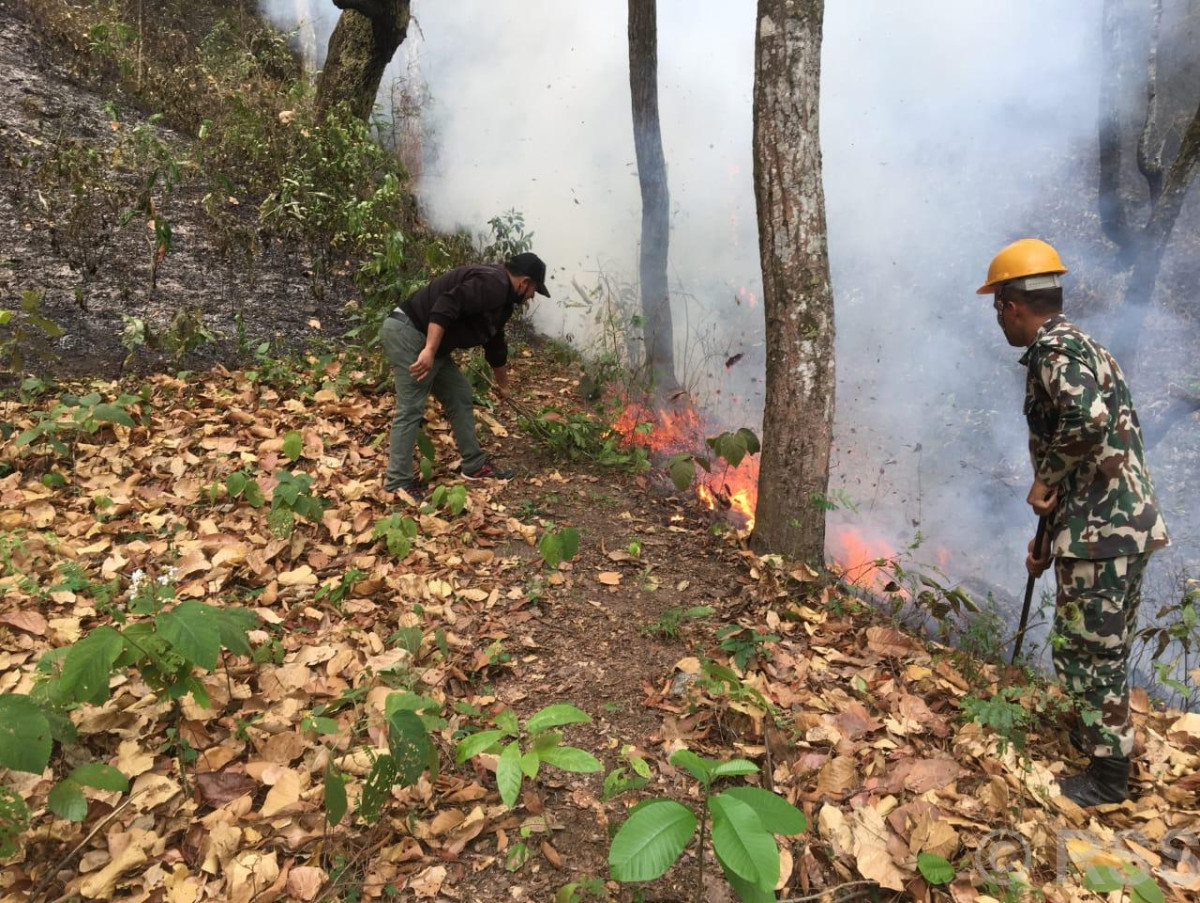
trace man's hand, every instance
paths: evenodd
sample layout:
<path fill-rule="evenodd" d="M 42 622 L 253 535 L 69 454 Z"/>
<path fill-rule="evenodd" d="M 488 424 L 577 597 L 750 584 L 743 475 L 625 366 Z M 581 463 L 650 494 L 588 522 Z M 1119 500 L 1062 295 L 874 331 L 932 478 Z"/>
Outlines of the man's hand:
<path fill-rule="evenodd" d="M 1051 487 L 1040 479 L 1036 477 L 1027 497 L 1027 502 L 1038 516 L 1042 517 L 1050 515 L 1057 505 L 1058 497 L 1057 490 Z"/>
<path fill-rule="evenodd" d="M 1036 539 L 1029 542 L 1027 549 L 1026 567 L 1029 575 L 1035 578 L 1040 577 L 1050 565 L 1051 559 L 1051 544 L 1049 531 L 1046 531 L 1040 551 L 1034 548 Z"/>
<path fill-rule="evenodd" d="M 426 346 L 419 354 L 416 360 L 409 368 L 409 372 L 413 379 L 419 382 L 425 379 L 431 371 L 435 360 L 435 351 Z"/>

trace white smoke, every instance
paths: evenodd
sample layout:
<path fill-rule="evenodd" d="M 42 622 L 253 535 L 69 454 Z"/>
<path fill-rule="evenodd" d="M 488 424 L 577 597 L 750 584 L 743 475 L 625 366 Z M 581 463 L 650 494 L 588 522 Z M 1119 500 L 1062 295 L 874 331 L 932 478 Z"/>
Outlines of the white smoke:
<path fill-rule="evenodd" d="M 833 485 L 842 488 L 859 509 L 833 516 L 902 546 L 919 528 L 957 572 L 1020 591 L 1024 543 L 1034 523 L 1024 499 L 1029 480 L 1021 406 L 1024 371 L 996 328 L 988 299 L 973 294 L 994 252 L 1018 236 L 1039 235 L 1058 245 L 1068 263 L 1067 298 L 1115 293 L 1095 212 L 1095 166 L 1100 56 L 1100 4 L 1015 0 L 998 6 L 952 0 L 827 2 L 820 120 L 838 332 L 838 418 Z M 540 0 L 413 2 L 414 26 L 392 69 L 406 74 L 415 61 L 434 98 L 429 113 L 438 151 L 419 187 L 427 213 L 438 226 L 477 228 L 509 207 L 521 210 L 550 269 L 554 301 L 538 309 L 544 329 L 586 339 L 587 321 L 560 304 L 603 272 L 634 279 L 640 214 L 629 101 L 625 5 Z M 734 425 L 756 427 L 762 401 L 761 309 L 749 301 L 760 292 L 751 152 L 754 2 L 659 0 L 659 92 L 672 209 L 671 266 L 679 356 L 700 370 L 708 390 L 739 399 Z M 1196 489 L 1181 478 L 1159 481 L 1175 539 L 1193 562 L 1199 556 L 1183 493 Z M 286 29 L 303 17 L 317 25 L 322 46 L 334 21 L 332 3 L 267 0 L 268 12 Z M 704 348 L 695 347 L 700 326 L 710 329 Z M 724 358 L 739 352 L 744 360 L 727 370 Z"/>

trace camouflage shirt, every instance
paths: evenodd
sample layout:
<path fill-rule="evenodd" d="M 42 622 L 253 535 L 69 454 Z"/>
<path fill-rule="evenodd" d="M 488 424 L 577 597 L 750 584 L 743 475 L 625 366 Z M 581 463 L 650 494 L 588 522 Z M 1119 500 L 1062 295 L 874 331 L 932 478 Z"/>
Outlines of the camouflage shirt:
<path fill-rule="evenodd" d="M 1083 559 L 1097 559 L 1134 555 L 1166 546 L 1169 541 L 1145 462 L 1141 430 L 1123 374 L 1111 354 L 1059 314 L 1045 322 L 1020 362 L 1027 367 L 1025 413 L 1030 432 L 1029 448 L 1036 476 L 1059 491 L 1059 502 L 1050 522 L 1053 556 Z"/>

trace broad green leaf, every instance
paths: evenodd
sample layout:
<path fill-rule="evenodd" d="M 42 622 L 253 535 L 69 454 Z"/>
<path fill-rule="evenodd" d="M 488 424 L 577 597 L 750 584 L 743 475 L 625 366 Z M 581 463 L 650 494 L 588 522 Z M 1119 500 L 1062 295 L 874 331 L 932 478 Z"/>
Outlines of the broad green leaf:
<path fill-rule="evenodd" d="M 397 783 L 406 786 L 414 785 L 426 769 L 436 770 L 437 759 L 436 750 L 420 717 L 413 711 L 401 710 L 393 713 L 388 720 L 388 738 L 389 750 L 396 764 Z"/>
<path fill-rule="evenodd" d="M 1124 887 L 1127 883 L 1125 874 L 1117 867 L 1101 865 L 1088 868 L 1083 878 L 1082 884 L 1087 889 L 1099 893 L 1109 893 Z"/>
<path fill-rule="evenodd" d="M 61 676 L 56 684 L 56 691 L 65 695 L 69 701 L 101 704 L 108 698 L 110 670 L 124 648 L 124 641 L 119 631 L 107 626 L 102 626 L 90 632 L 69 649 L 63 661 Z"/>
<path fill-rule="evenodd" d="M 604 766 L 599 760 L 584 750 L 570 746 L 557 746 L 552 748 L 539 752 L 540 761 L 565 771 L 579 773 L 588 773 L 602 771 Z"/>
<path fill-rule="evenodd" d="M 531 780 L 535 780 L 540 769 L 541 764 L 541 760 L 537 751 L 529 750 L 522 754 L 520 758 L 520 767 L 523 774 Z"/>
<path fill-rule="evenodd" d="M 565 527 L 558 530 L 562 548 L 562 556 L 564 560 L 569 560 L 575 557 L 578 550 L 580 541 L 578 530 L 572 527 Z"/>
<path fill-rule="evenodd" d="M 741 776 L 760 773 L 760 769 L 755 763 L 744 759 L 733 759 L 716 764 L 712 769 L 711 774 L 713 779 L 720 777 Z"/>
<path fill-rule="evenodd" d="M 553 727 L 576 723 L 586 723 L 592 720 L 590 716 L 573 705 L 566 703 L 561 703 L 545 707 L 530 717 L 526 722 L 526 730 L 531 734 L 536 734 Z"/>
<path fill-rule="evenodd" d="M 409 692 L 397 692 L 389 694 L 385 701 L 385 715 L 390 718 L 395 712 L 404 711 L 419 712 L 431 710 L 440 711 L 441 703 L 434 699 Z"/>
<path fill-rule="evenodd" d="M 1131 903 L 1165 903 L 1164 895 L 1160 887 L 1151 875 L 1134 868 L 1129 878 L 1129 883 L 1131 891 Z"/>
<path fill-rule="evenodd" d="M 732 871 L 718 853 L 717 858 L 726 879 L 734 891 L 740 903 L 774 903 L 777 899 L 774 889 L 768 890 L 764 889 L 742 878 Z"/>
<path fill-rule="evenodd" d="M 691 484 L 695 476 L 695 462 L 688 456 L 675 461 L 668 466 L 668 470 L 671 481 L 678 491 L 685 491 Z"/>
<path fill-rule="evenodd" d="M 461 514 L 465 508 L 468 497 L 466 486 L 460 485 L 456 485 L 449 490 L 447 494 L 446 503 L 447 508 L 452 514 L 456 515 Z"/>
<path fill-rule="evenodd" d="M 521 751 L 516 741 L 512 741 L 503 749 L 497 762 L 496 773 L 497 786 L 502 800 L 507 807 L 511 809 L 516 804 L 520 791 L 522 780 L 522 774 L 520 766 Z"/>
<path fill-rule="evenodd" d="M 539 552 L 549 568 L 557 568 L 563 559 L 562 541 L 559 535 L 553 532 L 546 532 L 539 542 Z"/>
<path fill-rule="evenodd" d="M 51 726 L 38 705 L 25 696 L 16 694 L 0 694 L 0 766 L 15 771 L 39 774 L 46 768 L 52 751 Z"/>
<path fill-rule="evenodd" d="M 334 771 L 331 761 L 327 763 L 324 779 L 324 802 L 327 821 L 332 826 L 339 823 L 348 810 L 348 802 L 346 790 L 346 779 L 344 775 Z"/>
<path fill-rule="evenodd" d="M 423 431 L 419 431 L 417 435 L 417 443 L 422 458 L 431 460 L 436 457 L 435 448 L 429 436 Z"/>
<path fill-rule="evenodd" d="M 169 611 L 159 614 L 154 621 L 158 631 L 185 660 L 207 671 L 216 669 L 221 647 L 220 631 L 216 609 L 196 600 L 185 600 Z"/>
<path fill-rule="evenodd" d="M 217 627 L 221 645 L 237 656 L 251 656 L 253 652 L 248 636 L 249 631 L 258 628 L 260 623 L 259 616 L 249 609 L 234 606 L 214 610 L 216 614 Z"/>
<path fill-rule="evenodd" d="M 302 728 L 306 730 L 310 730 L 319 735 L 332 735 L 340 733 L 341 729 L 340 725 L 335 719 L 321 716 L 311 716 L 302 720 Z"/>
<path fill-rule="evenodd" d="M 517 737 L 519 734 L 519 726 L 516 714 L 510 709 L 503 709 L 493 717 L 493 723 L 499 728 L 503 730 L 510 736 Z"/>
<path fill-rule="evenodd" d="M 679 749 L 669 759 L 670 764 L 683 768 L 699 781 L 706 786 L 712 781 L 712 776 L 710 764 L 699 756 L 687 749 Z"/>
<path fill-rule="evenodd" d="M 662 876 L 677 859 L 694 834 L 697 822 L 694 812 L 674 800 L 659 799 L 646 802 L 635 808 L 614 837 L 610 848 L 609 861 L 610 871 L 614 879 L 625 882 L 650 881 Z"/>
<path fill-rule="evenodd" d="M 58 816 L 69 821 L 80 822 L 85 820 L 87 813 L 87 801 L 78 785 L 70 779 L 66 779 L 55 786 L 50 792 L 47 799 L 48 808 Z"/>
<path fill-rule="evenodd" d="M 122 408 L 112 404 L 104 403 L 96 405 L 93 410 L 93 414 L 98 421 L 105 422 L 111 422 L 129 427 L 133 427 L 135 423 L 131 416 Z"/>
<path fill-rule="evenodd" d="M 758 816 L 764 828 L 771 833 L 783 835 L 795 835 L 804 831 L 807 826 L 806 818 L 802 812 L 777 794 L 759 787 L 747 786 L 740 786 L 726 789 L 722 795 L 732 796 L 750 806 Z"/>
<path fill-rule="evenodd" d="M 535 735 L 532 739 L 532 751 L 539 753 L 557 746 L 563 741 L 563 734 L 558 731 L 548 731 Z"/>
<path fill-rule="evenodd" d="M 241 470 L 227 475 L 225 482 L 226 487 L 230 496 L 237 497 L 241 495 L 245 489 L 248 483 L 248 477 Z"/>
<path fill-rule="evenodd" d="M 29 827 L 29 810 L 23 799 L 15 792 L 0 785 L 0 860 L 9 858 L 21 850 L 17 838 Z"/>
<path fill-rule="evenodd" d="M 954 867 L 942 856 L 927 852 L 921 852 L 917 858 L 917 866 L 923 877 L 932 885 L 947 885 L 953 881 L 956 873 Z"/>
<path fill-rule="evenodd" d="M 457 762 L 462 763 L 479 754 L 488 750 L 506 735 L 505 731 L 497 729 L 481 731 L 469 736 L 460 742 L 457 747 L 456 758 Z"/>
<path fill-rule="evenodd" d="M 109 765 L 100 763 L 87 763 L 73 769 L 68 777 L 69 780 L 81 785 L 103 790 L 124 792 L 129 789 L 129 780 L 119 769 Z"/>
<path fill-rule="evenodd" d="M 746 448 L 749 454 L 757 454 L 761 449 L 761 445 L 759 440 L 755 433 L 748 428 L 742 427 L 737 432 Z"/>
<path fill-rule="evenodd" d="M 719 793 L 708 800 L 712 814 L 712 842 L 722 861 L 730 870 L 748 882 L 764 890 L 772 891 L 779 877 L 779 851 L 772 836 L 765 830 L 757 814 L 750 806 L 734 797 Z"/>
<path fill-rule="evenodd" d="M 303 438 L 300 432 L 294 430 L 288 432 L 284 438 L 282 448 L 284 454 L 290 461 L 295 462 L 302 456 L 303 450 Z"/>

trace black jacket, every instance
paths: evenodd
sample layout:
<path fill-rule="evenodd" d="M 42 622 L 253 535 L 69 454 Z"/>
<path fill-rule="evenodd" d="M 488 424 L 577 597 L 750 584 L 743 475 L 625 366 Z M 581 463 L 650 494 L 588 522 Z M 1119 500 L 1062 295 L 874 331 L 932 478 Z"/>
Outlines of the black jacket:
<path fill-rule="evenodd" d="M 400 308 L 420 331 L 427 332 L 430 323 L 440 324 L 446 330 L 437 354 L 441 358 L 457 349 L 483 346 L 486 361 L 493 367 L 505 366 L 508 352 L 504 328 L 519 300 L 504 265 L 470 265 L 453 269 L 437 277 L 413 294 L 401 304 Z"/>

